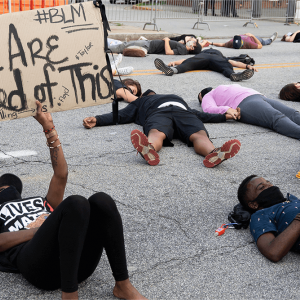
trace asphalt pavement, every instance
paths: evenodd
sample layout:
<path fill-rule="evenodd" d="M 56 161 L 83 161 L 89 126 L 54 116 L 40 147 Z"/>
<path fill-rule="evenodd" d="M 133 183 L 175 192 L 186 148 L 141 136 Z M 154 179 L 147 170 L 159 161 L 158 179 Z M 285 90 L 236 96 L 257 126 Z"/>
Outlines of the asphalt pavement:
<path fill-rule="evenodd" d="M 130 141 L 130 130 L 143 128 L 134 124 L 100 127 L 88 130 L 82 126 L 83 118 L 110 112 L 113 108 L 110 104 L 52 114 L 69 165 L 69 177 L 65 196 L 79 194 L 88 197 L 99 190 L 110 194 L 115 200 L 123 220 L 128 267 L 131 281 L 138 290 L 149 299 L 165 300 L 202 299 L 299 299 L 299 280 L 300 254 L 289 253 L 279 263 L 272 263 L 260 254 L 248 229 L 242 230 L 228 229 L 221 237 L 215 237 L 214 232 L 219 226 L 227 222 L 227 216 L 237 202 L 237 189 L 241 181 L 248 175 L 255 174 L 263 176 L 281 188 L 283 192 L 300 196 L 299 180 L 295 176 L 300 169 L 299 156 L 299 141 L 276 133 L 271 130 L 232 121 L 220 124 L 205 124 L 211 139 L 216 148 L 231 138 L 239 139 L 242 145 L 240 152 L 233 158 L 212 169 L 204 168 L 203 159 L 179 140 L 174 140 L 174 147 L 160 150 L 160 164 L 154 167 L 149 166 L 136 152 Z M 24 182 L 23 196 L 45 195 L 52 175 L 49 153 L 41 127 L 32 117 L 0 123 L 1 137 L 0 154 L 20 150 L 36 151 L 36 155 L 0 158 L 0 173 L 10 172 L 18 174 Z M 149 88 L 163 94 L 174 93 L 182 97 L 192 108 L 200 109 L 197 96 L 201 89 L 208 86 L 216 87 L 221 84 L 233 84 L 230 80 L 220 74 L 208 71 L 193 72 L 167 77 L 155 69 L 153 62 L 157 56 L 167 63 L 183 57 L 149 55 L 144 58 L 124 57 L 120 67 L 133 65 L 135 72 L 129 76 L 140 82 L 144 91 Z M 274 43 L 259 50 L 220 49 L 226 57 L 246 53 L 253 57 L 259 70 L 249 81 L 240 82 L 242 86 L 254 88 L 272 99 L 278 99 L 279 90 L 287 83 L 299 81 L 299 44 L 284 43 L 277 39 Z M 159 25 L 167 34 L 193 33 L 219 41 L 224 41 L 235 34 L 248 32 L 267 37 L 277 30 L 281 36 L 288 31 L 294 31 L 300 28 L 295 25 L 287 27 L 283 23 L 259 22 L 258 28 L 244 27 L 239 21 L 228 24 L 214 23 L 210 30 L 191 30 L 191 22 L 169 20 Z M 18 274 L 0 273 L 0 299 L 60 299 L 60 290 L 50 292 L 36 289 Z M 106 255 L 104 254 L 94 274 L 79 286 L 79 299 L 116 299 L 112 293 L 114 282 Z M 295 109 L 300 110 L 300 104 L 278 100 Z M 136 32 L 146 34 L 141 25 L 131 24 Z M 126 103 L 120 103 L 120 108 L 125 107 Z"/>

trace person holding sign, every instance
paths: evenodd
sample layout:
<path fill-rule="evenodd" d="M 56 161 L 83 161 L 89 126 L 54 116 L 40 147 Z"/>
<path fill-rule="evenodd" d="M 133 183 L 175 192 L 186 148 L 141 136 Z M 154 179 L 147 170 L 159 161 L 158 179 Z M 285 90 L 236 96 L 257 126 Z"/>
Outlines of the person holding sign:
<path fill-rule="evenodd" d="M 45 198 L 39 197 L 22 198 L 22 181 L 15 174 L 5 174 L 0 177 L 0 270 L 6 272 L 20 272 L 30 283 L 39 288 L 47 290 L 62 289 L 62 299 L 78 299 L 78 284 L 89 277 L 96 269 L 104 248 L 107 255 L 116 282 L 113 293 L 116 297 L 124 299 L 146 299 L 133 287 L 128 278 L 124 242 L 122 221 L 114 201 L 109 195 L 100 192 L 91 196 L 88 200 L 81 196 L 69 196 L 63 201 L 64 193 L 67 181 L 68 169 L 59 138 L 50 113 L 42 113 L 42 103 L 36 101 L 37 107 L 36 120 L 42 125 L 50 152 L 51 161 L 54 173 L 50 183 L 48 192 Z"/>

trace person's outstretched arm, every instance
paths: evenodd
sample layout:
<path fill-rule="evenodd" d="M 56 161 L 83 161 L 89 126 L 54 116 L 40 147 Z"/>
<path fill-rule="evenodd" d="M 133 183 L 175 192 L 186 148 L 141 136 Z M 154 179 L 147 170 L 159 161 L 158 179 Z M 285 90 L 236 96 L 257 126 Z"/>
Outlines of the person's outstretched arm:
<path fill-rule="evenodd" d="M 295 219 L 299 218 L 299 220 L 295 220 L 281 233 L 276 237 L 272 232 L 268 232 L 260 236 L 257 241 L 257 246 L 259 250 L 265 257 L 274 262 L 277 262 L 283 258 L 289 251 L 293 246 L 299 237 L 300 237 L 300 214 L 298 214 Z"/>
<path fill-rule="evenodd" d="M 45 133 L 47 139 L 47 143 L 50 151 L 50 155 L 52 166 L 54 173 L 51 180 L 46 198 L 49 203 L 52 207 L 54 209 L 62 202 L 64 194 L 67 181 L 68 171 L 67 165 L 61 145 L 57 131 L 55 129 L 51 130 L 54 126 L 52 117 L 50 113 L 46 113 L 42 112 L 42 106 L 40 102 L 36 100 L 37 108 L 37 112 L 35 118 L 42 126 Z"/>
<path fill-rule="evenodd" d="M 229 63 L 234 67 L 246 69 L 252 69 L 256 72 L 258 72 L 258 69 L 255 67 L 249 64 L 245 64 L 241 62 L 239 62 L 232 60 L 228 60 Z"/>
<path fill-rule="evenodd" d="M 165 43 L 165 54 L 168 55 L 174 55 L 174 51 L 171 49 L 169 41 L 171 40 L 167 37 L 163 39 Z"/>
<path fill-rule="evenodd" d="M 225 43 L 218 43 L 207 41 L 209 42 L 211 46 L 224 47 L 225 47 Z"/>
<path fill-rule="evenodd" d="M 106 113 L 108 114 L 98 115 L 94 117 L 88 117 L 83 120 L 83 126 L 88 129 L 90 129 L 96 126 L 106 126 L 113 125 L 113 113 Z M 130 123 L 135 121 L 135 119 L 137 111 L 137 106 L 133 104 L 136 102 L 134 101 L 124 108 L 118 111 L 118 124 L 125 124 Z"/>

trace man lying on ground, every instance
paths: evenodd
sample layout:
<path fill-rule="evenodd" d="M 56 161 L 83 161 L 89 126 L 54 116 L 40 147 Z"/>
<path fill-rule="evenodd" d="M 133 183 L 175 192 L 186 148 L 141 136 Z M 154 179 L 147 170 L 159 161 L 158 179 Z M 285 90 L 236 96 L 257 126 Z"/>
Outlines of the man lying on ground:
<path fill-rule="evenodd" d="M 176 61 L 173 61 L 168 64 L 168 66 L 160 59 L 155 59 L 154 63 L 157 69 L 161 71 L 166 75 L 169 76 L 194 70 L 211 70 L 216 72 L 221 73 L 232 81 L 236 82 L 249 79 L 254 75 L 254 71 L 258 71 L 255 67 L 239 62 L 229 59 L 223 56 L 221 52 L 215 49 L 207 49 L 198 54 L 193 57 Z M 247 70 L 239 73 L 234 73 L 233 67 L 243 68 Z"/>
<path fill-rule="evenodd" d="M 300 140 L 300 113 L 294 109 L 284 105 L 280 101 L 269 99 L 257 91 L 250 88 L 243 87 L 237 84 L 231 85 L 220 85 L 214 89 L 210 87 L 205 89 L 200 92 L 198 98 L 204 112 L 211 113 L 224 113 L 231 114 L 234 119 L 237 119 L 238 114 L 237 107 L 243 112 L 239 119 L 240 122 L 259 126 L 273 130 L 277 133 Z"/>
<path fill-rule="evenodd" d="M 184 44 L 174 41 L 172 41 L 167 37 L 162 40 L 151 40 L 153 41 L 145 40 L 139 40 L 135 41 L 125 42 L 121 44 L 113 45 L 108 45 L 109 49 L 114 53 L 123 53 L 123 50 L 129 47 L 135 46 L 136 47 L 141 47 L 147 50 L 147 54 L 158 54 L 175 55 L 179 55 L 196 54 L 200 52 L 201 48 L 199 44 L 195 41 L 191 40 Z"/>
<path fill-rule="evenodd" d="M 280 260 L 290 251 L 300 252 L 300 199 L 288 193 L 285 198 L 278 187 L 274 186 L 267 180 L 256 175 L 251 175 L 244 179 L 240 185 L 238 191 L 238 199 L 245 209 L 252 213 L 250 225 L 250 231 L 255 241 L 260 252 L 271 261 L 276 262 Z"/>
<path fill-rule="evenodd" d="M 206 167 L 214 167 L 238 153 L 241 145 L 237 139 L 227 141 L 222 147 L 216 149 L 209 139 L 207 130 L 204 126 L 203 122 L 224 122 L 228 119 L 232 119 L 232 116 L 227 114 L 208 114 L 191 109 L 185 101 L 180 97 L 174 94 L 166 95 L 158 95 L 148 89 L 140 98 L 136 97 L 128 106 L 118 112 L 118 124 L 124 124 L 133 122 L 142 126 L 145 134 L 138 130 L 131 131 L 131 140 L 135 148 L 139 152 L 149 165 L 157 165 L 160 160 L 157 152 L 164 146 L 174 146 L 171 142 L 173 137 L 181 140 L 189 146 L 193 146 L 196 153 L 206 157 L 203 162 Z M 88 117 L 83 120 L 83 126 L 89 129 L 96 126 L 102 126 L 113 125 L 113 114 L 109 113 L 93 117 Z"/>
<path fill-rule="evenodd" d="M 221 47 L 231 48 L 240 49 L 260 49 L 263 47 L 261 46 L 269 45 L 277 38 L 278 34 L 277 32 L 274 32 L 270 38 L 265 40 L 261 38 L 250 33 L 248 33 L 241 35 L 235 35 L 234 38 L 229 41 L 225 43 L 220 43 L 210 42 L 210 45 Z"/>

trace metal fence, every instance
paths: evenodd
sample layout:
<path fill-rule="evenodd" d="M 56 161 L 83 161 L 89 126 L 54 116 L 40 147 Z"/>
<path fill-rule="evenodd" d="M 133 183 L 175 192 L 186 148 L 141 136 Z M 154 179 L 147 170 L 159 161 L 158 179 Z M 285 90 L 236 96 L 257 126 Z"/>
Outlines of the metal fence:
<path fill-rule="evenodd" d="M 208 28 L 210 22 L 234 20 L 245 20 L 245 26 L 248 24 L 255 24 L 254 20 L 266 20 L 270 19 L 283 22 L 290 23 L 295 21 L 295 17 L 300 19 L 300 0 L 102 0 L 106 7 L 106 12 L 108 20 L 112 22 L 140 22 L 145 23 L 144 29 L 149 24 L 154 25 L 157 30 L 156 19 L 185 19 L 194 20 L 195 26 L 201 24 L 207 24 Z M 75 2 L 75 0 L 0 0 L 0 14 L 31 9 L 55 6 Z"/>

